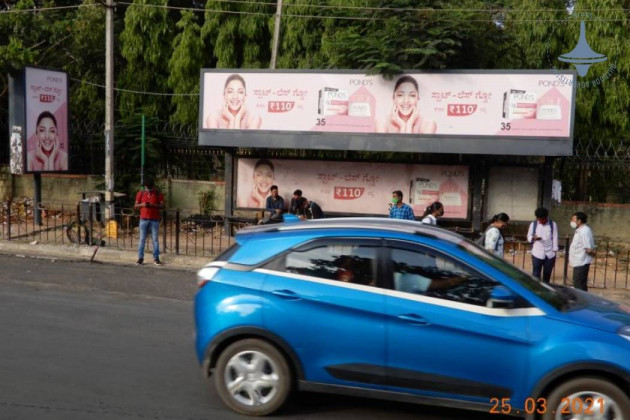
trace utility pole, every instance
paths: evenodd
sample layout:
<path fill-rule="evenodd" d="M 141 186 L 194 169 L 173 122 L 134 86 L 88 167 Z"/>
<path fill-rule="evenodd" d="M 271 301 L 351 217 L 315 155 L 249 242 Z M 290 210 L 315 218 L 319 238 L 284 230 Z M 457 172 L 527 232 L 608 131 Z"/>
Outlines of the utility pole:
<path fill-rule="evenodd" d="M 113 19 L 114 7 L 113 0 L 106 0 L 106 78 L 105 82 L 106 86 L 105 109 L 105 188 L 106 191 L 105 196 L 106 205 L 105 212 L 105 218 L 108 220 L 114 216 L 113 202 L 114 182 L 114 173 L 113 169 L 114 165 L 114 91 L 114 34 Z"/>
<path fill-rule="evenodd" d="M 270 69 L 276 69 L 276 64 L 278 47 L 280 32 L 280 28 L 282 8 L 282 0 L 277 0 L 277 8 L 275 16 L 274 33 L 272 52 L 270 67 Z"/>

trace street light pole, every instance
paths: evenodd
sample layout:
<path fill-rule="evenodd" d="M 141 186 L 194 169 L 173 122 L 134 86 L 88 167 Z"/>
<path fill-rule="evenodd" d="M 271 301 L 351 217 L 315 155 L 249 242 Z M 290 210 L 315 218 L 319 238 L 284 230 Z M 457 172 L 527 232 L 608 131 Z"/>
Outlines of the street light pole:
<path fill-rule="evenodd" d="M 275 69 L 276 65 L 278 46 L 280 33 L 280 29 L 282 6 L 282 0 L 277 0 L 277 8 L 275 16 L 274 33 L 272 52 L 270 65 L 270 69 Z"/>
<path fill-rule="evenodd" d="M 114 170 L 113 172 L 114 162 L 114 86 L 114 36 L 113 17 L 114 9 L 113 0 L 106 0 L 106 78 L 105 83 L 106 85 L 105 110 L 105 188 L 106 192 L 105 197 L 106 205 L 105 212 L 105 216 L 108 221 L 113 215 Z"/>

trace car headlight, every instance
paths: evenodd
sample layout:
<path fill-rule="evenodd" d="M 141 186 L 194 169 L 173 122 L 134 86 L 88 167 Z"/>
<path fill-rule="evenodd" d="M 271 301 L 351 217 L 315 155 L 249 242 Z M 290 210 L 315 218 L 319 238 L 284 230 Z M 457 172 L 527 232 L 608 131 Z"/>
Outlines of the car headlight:
<path fill-rule="evenodd" d="M 630 341 L 630 326 L 624 326 L 620 328 L 619 328 L 617 332 L 618 335 L 627 340 Z"/>

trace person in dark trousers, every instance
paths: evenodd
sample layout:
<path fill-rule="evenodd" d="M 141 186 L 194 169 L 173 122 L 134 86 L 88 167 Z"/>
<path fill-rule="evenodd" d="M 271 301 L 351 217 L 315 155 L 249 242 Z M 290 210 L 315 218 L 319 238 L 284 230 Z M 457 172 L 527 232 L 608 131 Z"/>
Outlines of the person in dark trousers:
<path fill-rule="evenodd" d="M 289 205 L 289 213 L 298 215 L 302 212 L 302 208 L 301 204 L 303 204 L 301 199 L 302 197 L 302 192 L 300 189 L 296 189 L 294 192 Z"/>
<path fill-rule="evenodd" d="M 155 188 L 154 182 L 150 177 L 144 183 L 145 188 L 137 193 L 134 209 L 140 209 L 140 221 L 139 226 L 140 236 L 138 250 L 138 259 L 136 264 L 141 265 L 144 263 L 144 252 L 147 235 L 150 229 L 151 235 L 153 246 L 153 254 L 154 264 L 159 266 L 163 265 L 159 257 L 159 245 L 158 238 L 160 219 L 160 212 L 164 205 L 164 198 L 162 193 Z"/>
<path fill-rule="evenodd" d="M 592 232 L 590 228 L 587 224 L 587 215 L 582 212 L 577 212 L 572 215 L 570 224 L 573 229 L 576 229 L 569 250 L 569 263 L 573 268 L 573 281 L 575 289 L 580 289 L 586 291 L 588 290 L 587 281 L 590 265 L 592 261 L 592 257 L 596 255 L 596 249 Z"/>
<path fill-rule="evenodd" d="M 415 220 L 413 209 L 407 204 L 403 202 L 403 194 L 401 190 L 397 190 L 392 192 L 392 197 L 391 201 L 393 205 L 391 206 L 390 211 L 390 218 L 397 219 Z"/>
<path fill-rule="evenodd" d="M 528 242 L 532 244 L 531 252 L 532 256 L 533 275 L 540 279 L 542 274 L 542 278 L 543 282 L 549 284 L 556 259 L 556 253 L 558 250 L 558 231 L 557 224 L 553 221 L 549 219 L 549 213 L 546 208 L 542 207 L 535 210 L 535 214 L 536 220 L 530 224 L 527 236 Z"/>

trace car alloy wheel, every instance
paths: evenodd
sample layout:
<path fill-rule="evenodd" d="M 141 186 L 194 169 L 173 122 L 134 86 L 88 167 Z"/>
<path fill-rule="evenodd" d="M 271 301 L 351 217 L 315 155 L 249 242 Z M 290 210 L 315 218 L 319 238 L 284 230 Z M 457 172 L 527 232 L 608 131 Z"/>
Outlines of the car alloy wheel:
<path fill-rule="evenodd" d="M 230 345 L 219 357 L 216 368 L 215 377 L 215 385 L 223 402 L 237 412 L 250 415 L 266 415 L 272 413 L 280 408 L 290 392 L 292 380 L 290 370 L 283 355 L 271 344 L 257 339 L 246 339 Z"/>
<path fill-rule="evenodd" d="M 614 384 L 603 379 L 585 377 L 571 380 L 559 386 L 549 396 L 546 412 L 542 419 L 546 420 L 630 420 L 630 400 L 627 395 Z"/>

